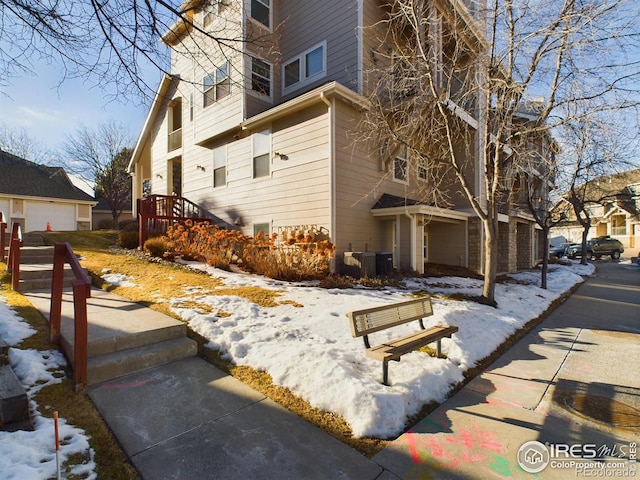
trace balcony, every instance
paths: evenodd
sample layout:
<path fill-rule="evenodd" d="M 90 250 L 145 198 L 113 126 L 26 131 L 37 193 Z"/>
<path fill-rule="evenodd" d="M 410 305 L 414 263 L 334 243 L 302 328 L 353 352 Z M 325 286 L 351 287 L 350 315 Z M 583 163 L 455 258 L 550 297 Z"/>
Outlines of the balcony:
<path fill-rule="evenodd" d="M 178 149 L 182 147 L 182 129 L 178 128 L 168 134 L 168 153 Z"/>

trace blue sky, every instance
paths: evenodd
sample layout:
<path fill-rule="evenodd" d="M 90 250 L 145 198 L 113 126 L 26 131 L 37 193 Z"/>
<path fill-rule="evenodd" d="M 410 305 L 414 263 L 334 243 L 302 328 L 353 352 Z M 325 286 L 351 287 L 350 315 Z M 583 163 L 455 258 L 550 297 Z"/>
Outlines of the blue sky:
<path fill-rule="evenodd" d="M 55 150 L 60 148 L 66 136 L 72 133 L 81 123 L 92 129 L 100 123 L 113 119 L 124 124 L 130 131 L 133 142 L 137 138 L 149 108 L 141 103 L 141 98 L 121 98 L 114 99 L 107 96 L 109 92 L 99 87 L 92 87 L 91 82 L 78 79 L 66 79 L 60 84 L 63 75 L 51 65 L 43 64 L 36 67 L 36 75 L 24 75 L 23 77 L 10 79 L 12 85 L 0 90 L 0 120 L 10 127 L 17 129 L 25 128 L 31 138 L 43 142 L 46 148 Z M 160 79 L 160 73 L 154 72 L 149 74 L 149 85 L 157 85 Z"/>

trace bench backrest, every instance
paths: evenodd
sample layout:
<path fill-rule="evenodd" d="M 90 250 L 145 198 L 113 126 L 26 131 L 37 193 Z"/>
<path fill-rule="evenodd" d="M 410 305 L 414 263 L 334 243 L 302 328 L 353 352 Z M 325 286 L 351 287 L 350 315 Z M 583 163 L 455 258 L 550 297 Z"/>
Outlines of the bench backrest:
<path fill-rule="evenodd" d="M 356 337 L 365 335 L 388 328 L 406 323 L 414 320 L 418 320 L 433 314 L 430 295 L 429 295 L 412 300 L 349 312 L 348 316 L 350 320 L 352 336 Z"/>

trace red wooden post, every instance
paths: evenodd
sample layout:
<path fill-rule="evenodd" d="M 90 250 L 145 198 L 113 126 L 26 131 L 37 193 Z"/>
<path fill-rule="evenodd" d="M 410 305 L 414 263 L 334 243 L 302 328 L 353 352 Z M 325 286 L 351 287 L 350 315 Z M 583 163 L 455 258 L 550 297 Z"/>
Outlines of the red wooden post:
<path fill-rule="evenodd" d="M 12 226 L 12 230 L 10 242 L 9 259 L 7 269 L 12 275 L 12 287 L 14 291 L 19 291 L 20 269 L 20 250 L 22 242 L 22 237 L 20 223 L 14 222 Z"/>
<path fill-rule="evenodd" d="M 5 216 L 4 212 L 0 212 L 0 261 L 5 262 L 5 256 L 6 240 L 5 238 L 7 225 Z"/>
<path fill-rule="evenodd" d="M 87 296 L 87 285 L 83 280 L 77 279 L 73 281 L 74 315 L 74 370 L 75 392 L 79 393 L 85 390 L 88 382 L 88 341 Z"/>
<path fill-rule="evenodd" d="M 66 244 L 57 242 L 54 248 L 54 257 L 50 312 L 49 325 L 49 340 L 57 344 L 60 344 L 60 330 L 61 316 L 62 300 L 64 277 L 64 269 Z"/>

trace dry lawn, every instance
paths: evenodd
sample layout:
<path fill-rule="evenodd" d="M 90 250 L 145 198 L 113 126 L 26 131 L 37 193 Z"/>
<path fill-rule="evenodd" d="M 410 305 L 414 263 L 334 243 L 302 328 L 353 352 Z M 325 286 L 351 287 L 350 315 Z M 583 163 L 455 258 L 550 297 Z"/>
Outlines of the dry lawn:
<path fill-rule="evenodd" d="M 153 262 L 109 249 L 113 241 L 103 241 L 104 235 L 99 237 L 102 243 L 97 247 L 89 241 L 90 235 L 82 234 L 78 241 L 75 233 L 63 235 L 57 231 L 55 240 L 47 233 L 43 234 L 46 243 L 57 241 L 68 241 L 81 260 L 82 266 L 87 269 L 95 285 L 128 299 L 142 304 L 180 320 L 170 309 L 170 305 L 166 300 L 179 295 L 187 300 L 189 308 L 199 308 L 205 311 L 210 307 L 197 303 L 197 298 L 205 293 L 212 295 L 236 295 L 267 308 L 292 301 L 279 301 L 281 291 L 250 286 L 242 287 L 226 287 L 222 281 L 206 274 L 187 269 L 179 265 L 165 262 Z M 313 407 L 287 389 L 274 385 L 269 374 L 246 367 L 235 366 L 221 359 L 219 353 L 203 346 L 208 342 L 191 330 L 188 335 L 199 343 L 198 353 L 201 357 L 293 412 L 318 426 L 333 436 L 370 457 L 382 449 L 388 442 L 379 439 L 369 438 L 355 439 L 347 423 L 340 417 Z M 104 268 L 112 272 L 127 275 L 139 288 L 118 287 L 108 284 L 102 278 Z M 190 295 L 192 287 L 201 287 Z M 229 313 L 217 312 L 223 316 Z"/>

